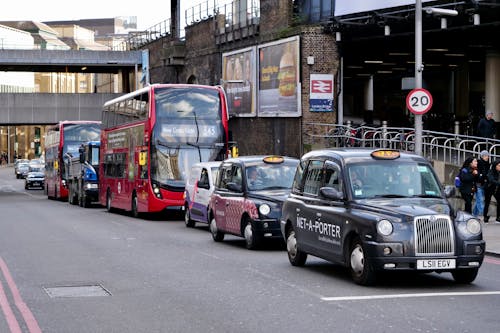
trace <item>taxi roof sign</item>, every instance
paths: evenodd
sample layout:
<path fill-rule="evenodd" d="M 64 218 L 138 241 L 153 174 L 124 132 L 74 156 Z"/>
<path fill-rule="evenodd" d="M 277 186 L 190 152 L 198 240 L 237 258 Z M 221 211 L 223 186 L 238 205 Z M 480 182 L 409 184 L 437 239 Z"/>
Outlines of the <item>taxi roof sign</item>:
<path fill-rule="evenodd" d="M 284 162 L 284 158 L 282 156 L 272 155 L 271 156 L 267 156 L 263 158 L 263 161 L 264 163 L 275 164 L 283 163 Z"/>
<path fill-rule="evenodd" d="M 376 150 L 371 153 L 371 156 L 376 159 L 396 159 L 400 157 L 400 152 L 395 150 Z"/>

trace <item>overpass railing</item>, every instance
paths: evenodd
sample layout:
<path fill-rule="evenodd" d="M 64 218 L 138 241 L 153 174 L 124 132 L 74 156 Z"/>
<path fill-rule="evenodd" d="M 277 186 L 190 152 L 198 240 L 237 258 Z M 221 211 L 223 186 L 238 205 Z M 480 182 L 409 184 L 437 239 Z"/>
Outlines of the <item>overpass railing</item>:
<path fill-rule="evenodd" d="M 389 127 L 383 122 L 381 127 L 365 126 L 355 126 L 349 123 L 345 125 L 318 123 L 308 123 L 309 130 L 306 134 L 313 146 L 332 147 L 340 148 L 345 147 L 390 148 L 413 153 L 415 149 L 415 134 L 413 128 Z M 441 161 L 459 167 L 467 157 L 472 156 L 479 157 L 480 152 L 486 149 L 489 153 L 491 161 L 500 159 L 500 140 L 442 132 L 424 130 L 422 134 L 422 155 L 428 159 Z"/>

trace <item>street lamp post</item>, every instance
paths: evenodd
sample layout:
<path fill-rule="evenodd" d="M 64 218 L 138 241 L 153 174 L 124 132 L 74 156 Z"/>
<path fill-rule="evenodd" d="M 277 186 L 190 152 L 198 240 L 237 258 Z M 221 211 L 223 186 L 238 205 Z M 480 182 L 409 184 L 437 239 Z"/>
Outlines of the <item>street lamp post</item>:
<path fill-rule="evenodd" d="M 422 62 L 422 0 L 416 0 L 415 9 L 415 89 L 419 89 L 422 88 L 422 73 L 424 69 L 424 66 Z M 422 137 L 423 127 L 421 114 L 415 114 L 415 154 L 422 155 Z M 455 10 L 439 8 L 429 8 L 425 8 L 427 13 L 442 16 L 455 16 L 459 13 Z"/>
<path fill-rule="evenodd" d="M 415 11 L 415 89 L 422 88 L 422 73 L 423 69 L 422 58 L 422 0 L 416 0 Z M 422 134 L 423 130 L 422 119 L 422 115 L 415 114 L 414 118 L 415 124 L 415 154 L 422 155 Z"/>

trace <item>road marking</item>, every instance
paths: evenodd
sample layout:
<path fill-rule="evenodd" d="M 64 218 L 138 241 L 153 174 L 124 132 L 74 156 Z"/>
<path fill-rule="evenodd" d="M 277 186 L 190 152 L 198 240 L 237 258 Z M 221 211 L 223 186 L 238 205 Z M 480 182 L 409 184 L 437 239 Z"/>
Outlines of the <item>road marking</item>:
<path fill-rule="evenodd" d="M 484 263 L 485 262 L 493 264 L 500 265 L 500 260 L 498 259 L 497 259 L 490 257 L 485 257 L 484 259 Z"/>
<path fill-rule="evenodd" d="M 364 300 L 385 299 L 408 298 L 434 297 L 443 297 L 466 296 L 491 295 L 500 295 L 500 291 L 488 291 L 484 292 L 459 292 L 437 293 L 425 293 L 403 294 L 375 295 L 357 296 L 326 297 L 321 297 L 321 300 L 333 302 L 334 301 L 353 301 Z"/>
<path fill-rule="evenodd" d="M 41 333 L 41 330 L 35 318 L 30 310 L 23 300 L 16 285 L 4 260 L 0 256 L 0 268 L 9 287 L 16 306 L 23 318 L 27 326 L 30 333 Z"/>
<path fill-rule="evenodd" d="M 16 317 L 15 316 L 10 305 L 4 290 L 2 283 L 0 281 L 0 305 L 1 307 L 9 327 L 11 333 L 20 333 L 22 332 Z"/>

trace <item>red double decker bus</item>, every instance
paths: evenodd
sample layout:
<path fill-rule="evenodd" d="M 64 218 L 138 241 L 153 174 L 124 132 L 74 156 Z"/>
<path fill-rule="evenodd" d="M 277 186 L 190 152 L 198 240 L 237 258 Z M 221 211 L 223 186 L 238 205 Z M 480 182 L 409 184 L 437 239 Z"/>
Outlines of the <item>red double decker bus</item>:
<path fill-rule="evenodd" d="M 45 192 L 49 199 L 58 199 L 63 200 L 68 198 L 68 190 L 66 186 L 66 176 L 64 158 L 69 155 L 76 156 L 79 152 L 79 148 L 81 144 L 86 142 L 100 139 L 100 133 L 101 121 L 62 121 L 48 129 L 45 138 Z"/>
<path fill-rule="evenodd" d="M 192 164 L 203 161 L 222 160 L 228 155 L 228 115 L 226 98 L 223 88 L 216 86 L 211 86 L 180 84 L 155 84 L 106 102 L 103 107 L 99 179 L 100 201 L 110 211 L 114 208 L 130 211 L 136 217 L 143 212 L 160 212 L 168 208 L 182 209 L 184 202 L 183 196 L 187 174 Z"/>

